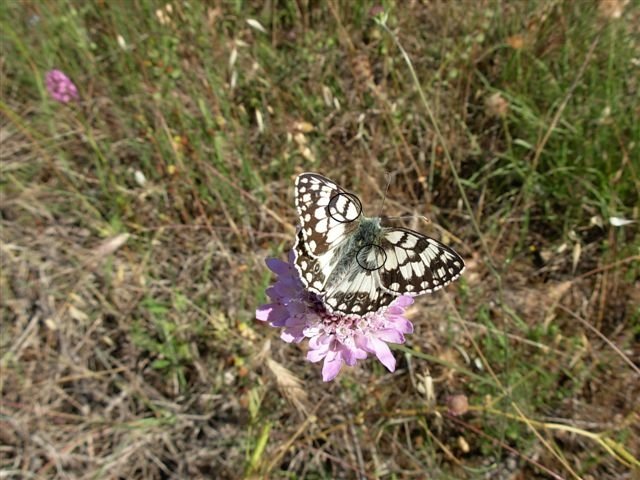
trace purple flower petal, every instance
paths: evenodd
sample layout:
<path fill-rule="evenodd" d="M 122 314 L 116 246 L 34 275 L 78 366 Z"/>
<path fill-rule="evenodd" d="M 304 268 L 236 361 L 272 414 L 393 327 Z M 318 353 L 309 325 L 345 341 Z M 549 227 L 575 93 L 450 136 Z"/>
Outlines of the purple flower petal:
<path fill-rule="evenodd" d="M 280 338 L 287 343 L 299 343 L 306 338 L 303 333 L 302 328 L 290 327 L 281 332 Z"/>
<path fill-rule="evenodd" d="M 268 258 L 265 262 L 270 270 L 278 275 L 286 275 L 290 273 L 291 267 L 289 264 L 279 259 L 273 258 Z"/>
<path fill-rule="evenodd" d="M 320 361 L 325 358 L 329 350 L 325 350 L 317 349 L 315 350 L 309 350 L 306 357 L 310 362 L 315 363 Z"/>
<path fill-rule="evenodd" d="M 289 315 L 287 309 L 281 305 L 275 304 L 267 304 L 260 307 L 256 310 L 256 318 L 261 321 L 268 321 L 273 326 L 282 326 Z"/>
<path fill-rule="evenodd" d="M 327 335 L 321 334 L 323 333 L 318 333 L 318 334 L 310 338 L 309 344 L 310 348 L 315 349 L 328 349 L 331 343 L 331 337 Z"/>
<path fill-rule="evenodd" d="M 366 350 L 359 348 L 357 348 L 353 350 L 357 359 L 360 360 L 366 359 L 368 355 Z"/>
<path fill-rule="evenodd" d="M 375 338 L 370 338 L 370 344 L 373 351 L 378 359 L 389 371 L 393 372 L 395 371 L 396 361 L 390 349 L 386 343 Z"/>
<path fill-rule="evenodd" d="M 404 308 L 408 307 L 414 303 L 414 297 L 409 296 L 407 295 L 403 295 L 399 297 L 393 302 L 393 306 L 398 306 Z"/>
<path fill-rule="evenodd" d="M 327 382 L 334 379 L 340 371 L 343 363 L 342 358 L 340 352 L 336 352 L 330 351 L 325 358 L 322 371 L 323 381 Z"/>
<path fill-rule="evenodd" d="M 277 301 L 283 300 L 285 303 L 291 299 L 298 295 L 298 290 L 299 290 L 296 286 L 282 282 L 277 282 L 272 286 L 267 288 L 266 293 L 272 300 Z"/>
<path fill-rule="evenodd" d="M 413 333 L 413 324 L 404 317 L 394 317 L 392 318 L 388 318 L 387 321 L 388 326 L 404 334 Z"/>
<path fill-rule="evenodd" d="M 349 366 L 353 366 L 355 365 L 357 360 L 356 355 L 356 350 L 352 350 L 347 348 L 343 348 L 341 351 L 341 355 L 344 362 Z"/>
<path fill-rule="evenodd" d="M 393 329 L 385 329 L 377 332 L 376 335 L 377 338 L 386 342 L 398 344 L 404 343 L 404 335 L 400 331 Z"/>

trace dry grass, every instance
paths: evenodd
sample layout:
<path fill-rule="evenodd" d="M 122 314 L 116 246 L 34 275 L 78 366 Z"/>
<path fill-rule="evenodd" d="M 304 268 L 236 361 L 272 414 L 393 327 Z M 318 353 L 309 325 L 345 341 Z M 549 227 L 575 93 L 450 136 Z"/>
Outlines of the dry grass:
<path fill-rule="evenodd" d="M 635 6 L 611 1 L 580 8 L 569 2 L 414 2 L 391 9 L 390 27 L 410 56 L 444 141 L 437 134 L 393 40 L 368 17 L 369 6 L 333 2 L 328 10 L 301 2 L 246 6 L 140 2 L 130 4 L 60 2 L 24 3 L 0 7 L 7 43 L 2 47 L 1 193 L 0 475 L 4 478 L 532 478 L 632 479 L 640 467 L 639 237 L 637 223 L 617 228 L 608 222 L 613 215 L 638 221 L 638 111 L 628 99 L 637 98 L 638 12 Z M 399 368 L 392 375 L 372 359 L 342 373 L 336 382 L 321 384 L 319 367 L 304 361 L 305 345 L 288 345 L 253 317 L 270 279 L 262 260 L 289 250 L 296 221 L 292 198 L 292 177 L 305 170 L 317 170 L 356 191 L 373 215 L 391 178 L 384 215 L 416 215 L 413 227 L 454 244 L 469 263 L 463 279 L 445 292 L 421 298 L 411 312 L 416 332 L 395 352 Z M 58 105 L 47 99 L 40 80 L 53 61 L 79 84 L 83 99 L 76 105 Z M 469 399 L 469 411 L 458 417 L 449 411 L 448 398 L 462 393 Z M 245 20 L 258 19 L 268 32 L 264 34 Z M 417 216 L 426 215 L 433 223 L 425 226 Z"/>

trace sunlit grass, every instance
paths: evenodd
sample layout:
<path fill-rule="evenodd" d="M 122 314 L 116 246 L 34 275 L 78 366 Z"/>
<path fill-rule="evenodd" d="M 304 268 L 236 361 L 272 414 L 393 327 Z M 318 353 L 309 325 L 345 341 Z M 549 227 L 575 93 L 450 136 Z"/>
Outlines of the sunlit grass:
<path fill-rule="evenodd" d="M 0 468 L 48 477 L 118 475 L 134 479 L 165 475 L 269 478 L 398 477 L 429 471 L 435 479 L 504 474 L 514 462 L 521 475 L 614 478 L 637 469 L 637 378 L 630 359 L 638 332 L 638 226 L 612 227 L 610 217 L 638 220 L 640 142 L 637 7 L 630 4 L 621 18 L 611 18 L 591 4 L 553 2 L 385 4 L 388 31 L 375 24 L 369 5 L 332 2 L 327 9 L 289 1 L 268 7 L 258 2 L 234 2 L 217 7 L 199 2 L 74 2 L 60 1 L 0 5 L 2 36 L 0 219 L 2 226 L 2 415 L 18 434 L 3 439 Z M 463 279 L 444 294 L 421 300 L 413 315 L 416 331 L 396 353 L 400 366 L 393 376 L 372 362 L 345 372 L 331 385 L 321 385 L 317 367 L 304 361 L 303 346 L 285 345 L 253 319 L 270 279 L 262 259 L 287 254 L 296 222 L 291 193 L 293 176 L 303 171 L 320 171 L 362 195 L 364 204 L 376 209 L 391 178 L 384 215 L 425 215 L 440 228 L 418 227 L 457 246 L 470 265 Z M 52 67 L 64 71 L 80 89 L 80 101 L 62 105 L 49 97 L 42 79 Z M 465 393 L 472 408 L 461 418 L 448 414 L 446 398 Z M 428 401 L 417 385 L 426 377 L 432 380 L 434 398 Z M 101 247 L 125 233 L 127 240 L 107 251 Z M 45 427 L 39 417 L 57 421 Z"/>

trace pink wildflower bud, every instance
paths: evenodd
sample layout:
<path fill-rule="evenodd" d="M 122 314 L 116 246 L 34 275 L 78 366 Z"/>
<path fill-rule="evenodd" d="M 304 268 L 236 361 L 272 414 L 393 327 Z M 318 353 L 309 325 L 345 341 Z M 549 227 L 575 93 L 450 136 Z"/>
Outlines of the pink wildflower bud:
<path fill-rule="evenodd" d="M 447 403 L 448 409 L 450 414 L 456 416 L 464 415 L 468 411 L 469 407 L 468 400 L 467 396 L 463 394 L 459 394 L 451 396 L 447 399 Z"/>
<path fill-rule="evenodd" d="M 47 90 L 53 99 L 61 103 L 67 103 L 78 98 L 79 97 L 77 89 L 73 82 L 60 70 L 55 69 L 48 72 L 45 77 L 45 83 Z"/>
<path fill-rule="evenodd" d="M 369 16 L 372 17 L 374 17 L 380 15 L 384 13 L 384 7 L 381 5 L 375 5 L 369 9 Z"/>

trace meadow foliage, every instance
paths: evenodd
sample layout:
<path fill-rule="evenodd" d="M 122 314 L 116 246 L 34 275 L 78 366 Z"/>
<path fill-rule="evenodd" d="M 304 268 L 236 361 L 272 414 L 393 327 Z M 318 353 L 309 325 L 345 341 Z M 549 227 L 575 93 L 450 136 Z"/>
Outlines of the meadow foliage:
<path fill-rule="evenodd" d="M 329 2 L 47 0 L 1 2 L 0 201 L 0 475 L 4 478 L 291 478 L 502 478 L 632 479 L 640 470 L 640 235 L 638 231 L 640 178 L 640 7 L 624 0 Z M 303 342 L 281 342 L 279 331 L 256 319 L 256 309 L 270 302 L 264 291 L 276 280 L 263 259 L 276 257 L 282 266 L 293 243 L 297 216 L 293 201 L 293 180 L 303 171 L 322 172 L 358 194 L 374 210 L 385 198 L 383 214 L 455 247 L 468 265 L 461 279 L 444 290 L 405 305 L 392 349 L 342 352 L 353 366 L 336 371 L 311 362 L 337 353 Z"/>

